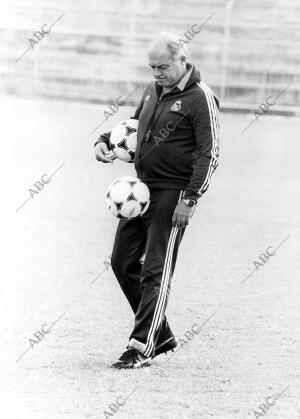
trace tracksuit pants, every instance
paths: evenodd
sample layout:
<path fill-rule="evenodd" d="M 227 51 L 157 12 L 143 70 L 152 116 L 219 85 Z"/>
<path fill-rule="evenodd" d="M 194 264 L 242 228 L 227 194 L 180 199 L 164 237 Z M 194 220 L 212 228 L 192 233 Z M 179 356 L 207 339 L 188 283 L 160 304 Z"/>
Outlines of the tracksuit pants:
<path fill-rule="evenodd" d="M 170 288 L 170 284 L 176 261 L 178 250 L 184 231 L 172 226 L 172 218 L 175 207 L 182 198 L 183 191 L 178 190 L 150 189 L 150 206 L 143 216 L 130 220 L 120 220 L 117 230 L 111 260 L 111 266 L 124 293 L 135 315 L 135 324 L 129 340 L 129 347 L 135 348 L 148 357 L 154 354 L 155 347 L 174 337 L 166 318 L 165 314 Z M 139 259 L 145 254 L 144 264 Z"/>

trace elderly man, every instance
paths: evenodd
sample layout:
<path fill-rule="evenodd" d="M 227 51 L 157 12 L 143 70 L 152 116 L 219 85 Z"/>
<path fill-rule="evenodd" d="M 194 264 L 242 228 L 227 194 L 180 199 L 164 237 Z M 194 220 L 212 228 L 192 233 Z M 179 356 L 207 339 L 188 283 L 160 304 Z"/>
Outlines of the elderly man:
<path fill-rule="evenodd" d="M 135 324 L 126 350 L 112 368 L 136 368 L 144 366 L 155 356 L 176 349 L 177 342 L 165 316 L 171 278 L 174 270 L 178 249 L 185 229 L 194 212 L 197 201 L 208 188 L 212 175 L 218 164 L 219 125 L 218 120 L 218 101 L 208 86 L 201 81 L 199 72 L 193 64 L 187 62 L 188 52 L 181 39 L 169 33 L 162 33 L 149 49 L 149 63 L 156 81 L 148 85 L 133 118 L 139 120 L 138 137 L 135 161 L 137 176 L 149 187 L 151 203 L 144 215 L 132 220 L 121 220 L 117 229 L 111 262 L 113 270 L 126 297 L 135 315 Z M 103 162 L 112 163 L 109 145 L 110 132 L 101 135 L 95 146 L 96 159 Z M 145 255 L 143 265 L 139 260 Z"/>

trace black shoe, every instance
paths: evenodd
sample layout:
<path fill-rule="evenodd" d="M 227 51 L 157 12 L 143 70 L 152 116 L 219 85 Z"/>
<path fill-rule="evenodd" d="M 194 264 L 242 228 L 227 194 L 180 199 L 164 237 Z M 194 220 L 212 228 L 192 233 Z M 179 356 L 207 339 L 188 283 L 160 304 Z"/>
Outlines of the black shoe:
<path fill-rule="evenodd" d="M 130 348 L 124 352 L 119 359 L 119 360 L 111 365 L 111 368 L 120 369 L 128 369 L 139 368 L 151 365 L 147 362 L 152 358 L 150 357 L 146 357 L 140 352 L 134 348 Z"/>
<path fill-rule="evenodd" d="M 158 345 L 155 347 L 154 355 L 152 355 L 152 359 L 159 355 L 164 353 L 167 354 L 167 352 L 171 351 L 173 352 L 178 345 L 178 343 L 175 337 L 171 337 Z"/>

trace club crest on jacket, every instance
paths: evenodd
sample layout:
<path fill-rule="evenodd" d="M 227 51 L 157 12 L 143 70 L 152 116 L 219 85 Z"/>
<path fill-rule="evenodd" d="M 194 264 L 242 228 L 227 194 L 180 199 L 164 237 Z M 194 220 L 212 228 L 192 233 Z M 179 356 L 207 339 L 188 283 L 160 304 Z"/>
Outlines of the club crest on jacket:
<path fill-rule="evenodd" d="M 177 100 L 171 107 L 171 110 L 174 111 L 179 111 L 181 108 L 182 101 L 181 100 Z"/>

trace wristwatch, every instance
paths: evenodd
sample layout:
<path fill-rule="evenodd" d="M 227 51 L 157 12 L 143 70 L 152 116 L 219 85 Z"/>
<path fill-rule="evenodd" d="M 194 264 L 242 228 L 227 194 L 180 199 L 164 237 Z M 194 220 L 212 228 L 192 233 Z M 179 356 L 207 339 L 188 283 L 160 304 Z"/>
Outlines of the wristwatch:
<path fill-rule="evenodd" d="M 197 203 L 197 201 L 192 199 L 183 199 L 183 201 L 188 207 L 192 207 L 196 205 Z"/>

